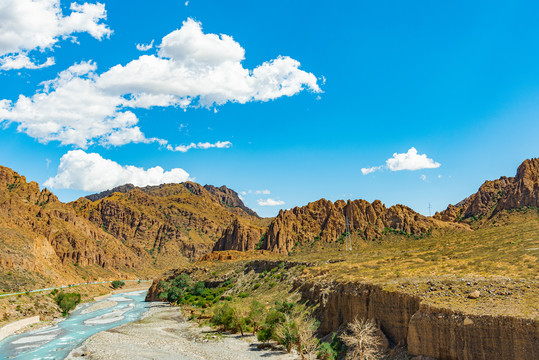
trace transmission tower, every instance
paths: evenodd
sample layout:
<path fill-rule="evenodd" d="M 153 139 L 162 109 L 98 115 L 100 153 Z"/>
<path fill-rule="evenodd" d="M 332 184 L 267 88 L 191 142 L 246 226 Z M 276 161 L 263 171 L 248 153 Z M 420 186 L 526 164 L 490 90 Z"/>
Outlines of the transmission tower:
<path fill-rule="evenodd" d="M 350 234 L 350 227 L 348 218 L 346 215 L 345 237 L 345 249 L 349 251 L 352 251 L 352 242 Z"/>
<path fill-rule="evenodd" d="M 430 202 L 428 207 L 429 211 L 429 216 L 432 216 L 431 212 L 432 208 L 431 203 Z"/>

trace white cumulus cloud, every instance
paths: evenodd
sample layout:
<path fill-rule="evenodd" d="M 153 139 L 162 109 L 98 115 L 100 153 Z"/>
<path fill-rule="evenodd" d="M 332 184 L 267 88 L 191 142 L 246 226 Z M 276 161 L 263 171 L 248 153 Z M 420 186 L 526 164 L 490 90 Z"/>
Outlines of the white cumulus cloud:
<path fill-rule="evenodd" d="M 67 16 L 63 15 L 59 0 L 1 0 L 0 5 L 0 69 L 6 70 L 26 68 L 35 69 L 52 65 L 53 61 L 48 59 L 44 64 L 37 65 L 28 58 L 27 52 L 35 50 L 51 50 L 58 41 L 63 38 L 70 38 L 75 41 L 74 33 L 87 33 L 99 40 L 110 35 L 112 32 L 108 26 L 101 21 L 106 19 L 105 4 L 97 3 L 88 3 L 78 4 L 74 2 L 70 5 L 71 13 Z"/>
<path fill-rule="evenodd" d="M 161 167 L 157 166 L 147 169 L 126 165 L 121 165 L 111 160 L 102 157 L 96 153 L 87 153 L 82 150 L 72 150 L 63 155 L 58 168 L 57 175 L 48 179 L 44 185 L 50 188 L 63 189 L 75 189 L 87 191 L 102 191 L 113 188 L 117 186 L 129 183 L 136 186 L 157 185 L 165 183 L 176 183 L 190 180 L 190 176 L 184 169 L 176 168 L 166 171 Z"/>
<path fill-rule="evenodd" d="M 268 199 L 259 199 L 257 200 L 257 204 L 260 206 L 275 206 L 284 205 L 285 203 L 284 201 L 280 200 L 275 200 L 271 198 L 266 198 Z"/>
<path fill-rule="evenodd" d="M 441 164 L 436 162 L 429 158 L 428 158 L 426 154 L 418 154 L 417 150 L 413 147 L 408 150 L 408 153 L 394 153 L 392 158 L 388 159 L 386 162 L 387 168 L 392 171 L 409 170 L 417 170 L 431 168 L 437 168 L 441 166 Z"/>
<path fill-rule="evenodd" d="M 395 171 L 408 170 L 413 171 L 422 169 L 437 168 L 442 165 L 432 159 L 428 158 L 426 154 L 419 154 L 415 147 L 411 147 L 406 153 L 394 153 L 392 157 L 386 160 L 386 164 L 384 165 L 360 169 L 364 175 L 366 175 L 385 168 L 391 171 Z"/>
<path fill-rule="evenodd" d="M 242 62 L 246 51 L 228 35 L 204 34 L 200 22 L 188 18 L 179 30 L 175 30 L 163 38 L 157 55 L 143 55 L 125 65 L 117 65 L 99 75 L 97 65 L 91 61 L 78 63 L 58 74 L 55 79 L 43 83 L 43 87 L 30 97 L 22 95 L 14 102 L 10 100 L 0 100 L 0 122 L 18 123 L 18 130 L 45 143 L 52 140 L 60 141 L 64 145 L 75 145 L 81 148 L 97 143 L 104 145 L 121 145 L 131 142 L 144 142 L 157 141 L 162 144 L 168 144 L 165 140 L 147 139 L 137 125 L 139 120 L 132 110 L 139 108 L 165 107 L 172 106 L 186 109 L 190 107 L 213 107 L 230 102 L 244 103 L 252 101 L 267 101 L 284 96 L 291 96 L 303 90 L 321 92 L 314 75 L 299 69 L 300 63 L 290 57 L 280 56 L 251 70 L 244 68 Z M 200 148 L 215 147 L 208 143 L 195 145 Z M 228 147 L 227 142 L 222 142 L 218 147 Z"/>

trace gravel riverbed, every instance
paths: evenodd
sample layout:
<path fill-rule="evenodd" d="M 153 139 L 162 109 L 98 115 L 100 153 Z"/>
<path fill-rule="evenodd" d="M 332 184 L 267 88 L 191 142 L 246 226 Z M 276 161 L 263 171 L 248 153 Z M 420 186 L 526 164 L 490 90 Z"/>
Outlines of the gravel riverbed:
<path fill-rule="evenodd" d="M 140 320 L 98 333 L 85 341 L 81 346 L 70 353 L 67 358 L 71 360 L 93 359 L 98 360 L 131 360 L 135 359 L 184 360 L 220 360 L 257 359 L 288 360 L 297 359 L 296 355 L 277 350 L 261 350 L 257 348 L 256 338 L 251 336 L 242 337 L 238 335 L 220 335 L 208 327 L 199 327 L 196 323 L 185 321 L 180 309 L 161 303 L 154 303 L 150 309 Z"/>

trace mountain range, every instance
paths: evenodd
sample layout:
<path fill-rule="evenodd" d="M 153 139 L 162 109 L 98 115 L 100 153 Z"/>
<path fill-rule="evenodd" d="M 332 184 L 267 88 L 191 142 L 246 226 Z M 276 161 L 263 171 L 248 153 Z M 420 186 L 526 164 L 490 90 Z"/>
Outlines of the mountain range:
<path fill-rule="evenodd" d="M 97 194 L 87 196 L 70 203 L 63 203 L 52 193 L 8 168 L 0 166 L 0 286 L 0 290 L 28 289 L 47 284 L 60 284 L 95 279 L 137 278 L 153 276 L 195 260 L 208 253 L 226 250 L 264 250 L 285 254 L 291 252 L 299 245 L 315 242 L 342 242 L 347 229 L 356 241 L 382 240 L 389 233 L 415 238 L 427 236 L 433 231 L 472 231 L 478 227 L 491 226 L 506 212 L 525 207 L 539 207 L 539 158 L 526 160 L 519 166 L 516 175 L 485 182 L 477 192 L 431 217 L 426 217 L 403 205 L 387 207 L 378 200 L 371 203 L 364 200 L 332 201 L 321 199 L 304 206 L 282 211 L 274 218 L 261 218 L 244 204 L 236 192 L 224 186 L 201 185 L 189 182 L 140 187 L 128 184 Z"/>

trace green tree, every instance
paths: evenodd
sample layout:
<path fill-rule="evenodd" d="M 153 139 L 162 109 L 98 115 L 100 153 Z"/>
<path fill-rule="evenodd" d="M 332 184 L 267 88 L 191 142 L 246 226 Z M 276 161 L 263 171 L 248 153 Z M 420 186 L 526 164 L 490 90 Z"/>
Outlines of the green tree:
<path fill-rule="evenodd" d="M 257 332 L 261 327 L 264 321 L 265 309 L 264 305 L 257 301 L 252 301 L 250 307 L 249 315 L 248 316 L 253 328 L 253 333 L 255 336 Z"/>
<path fill-rule="evenodd" d="M 123 287 L 125 284 L 125 282 L 120 280 L 114 280 L 116 281 L 112 281 L 111 284 L 114 289 L 117 289 Z"/>
<path fill-rule="evenodd" d="M 55 297 L 55 301 L 62 311 L 63 315 L 64 316 L 65 316 L 72 310 L 76 307 L 76 305 L 80 303 L 81 299 L 81 294 L 77 293 L 69 293 L 59 292 Z"/>

